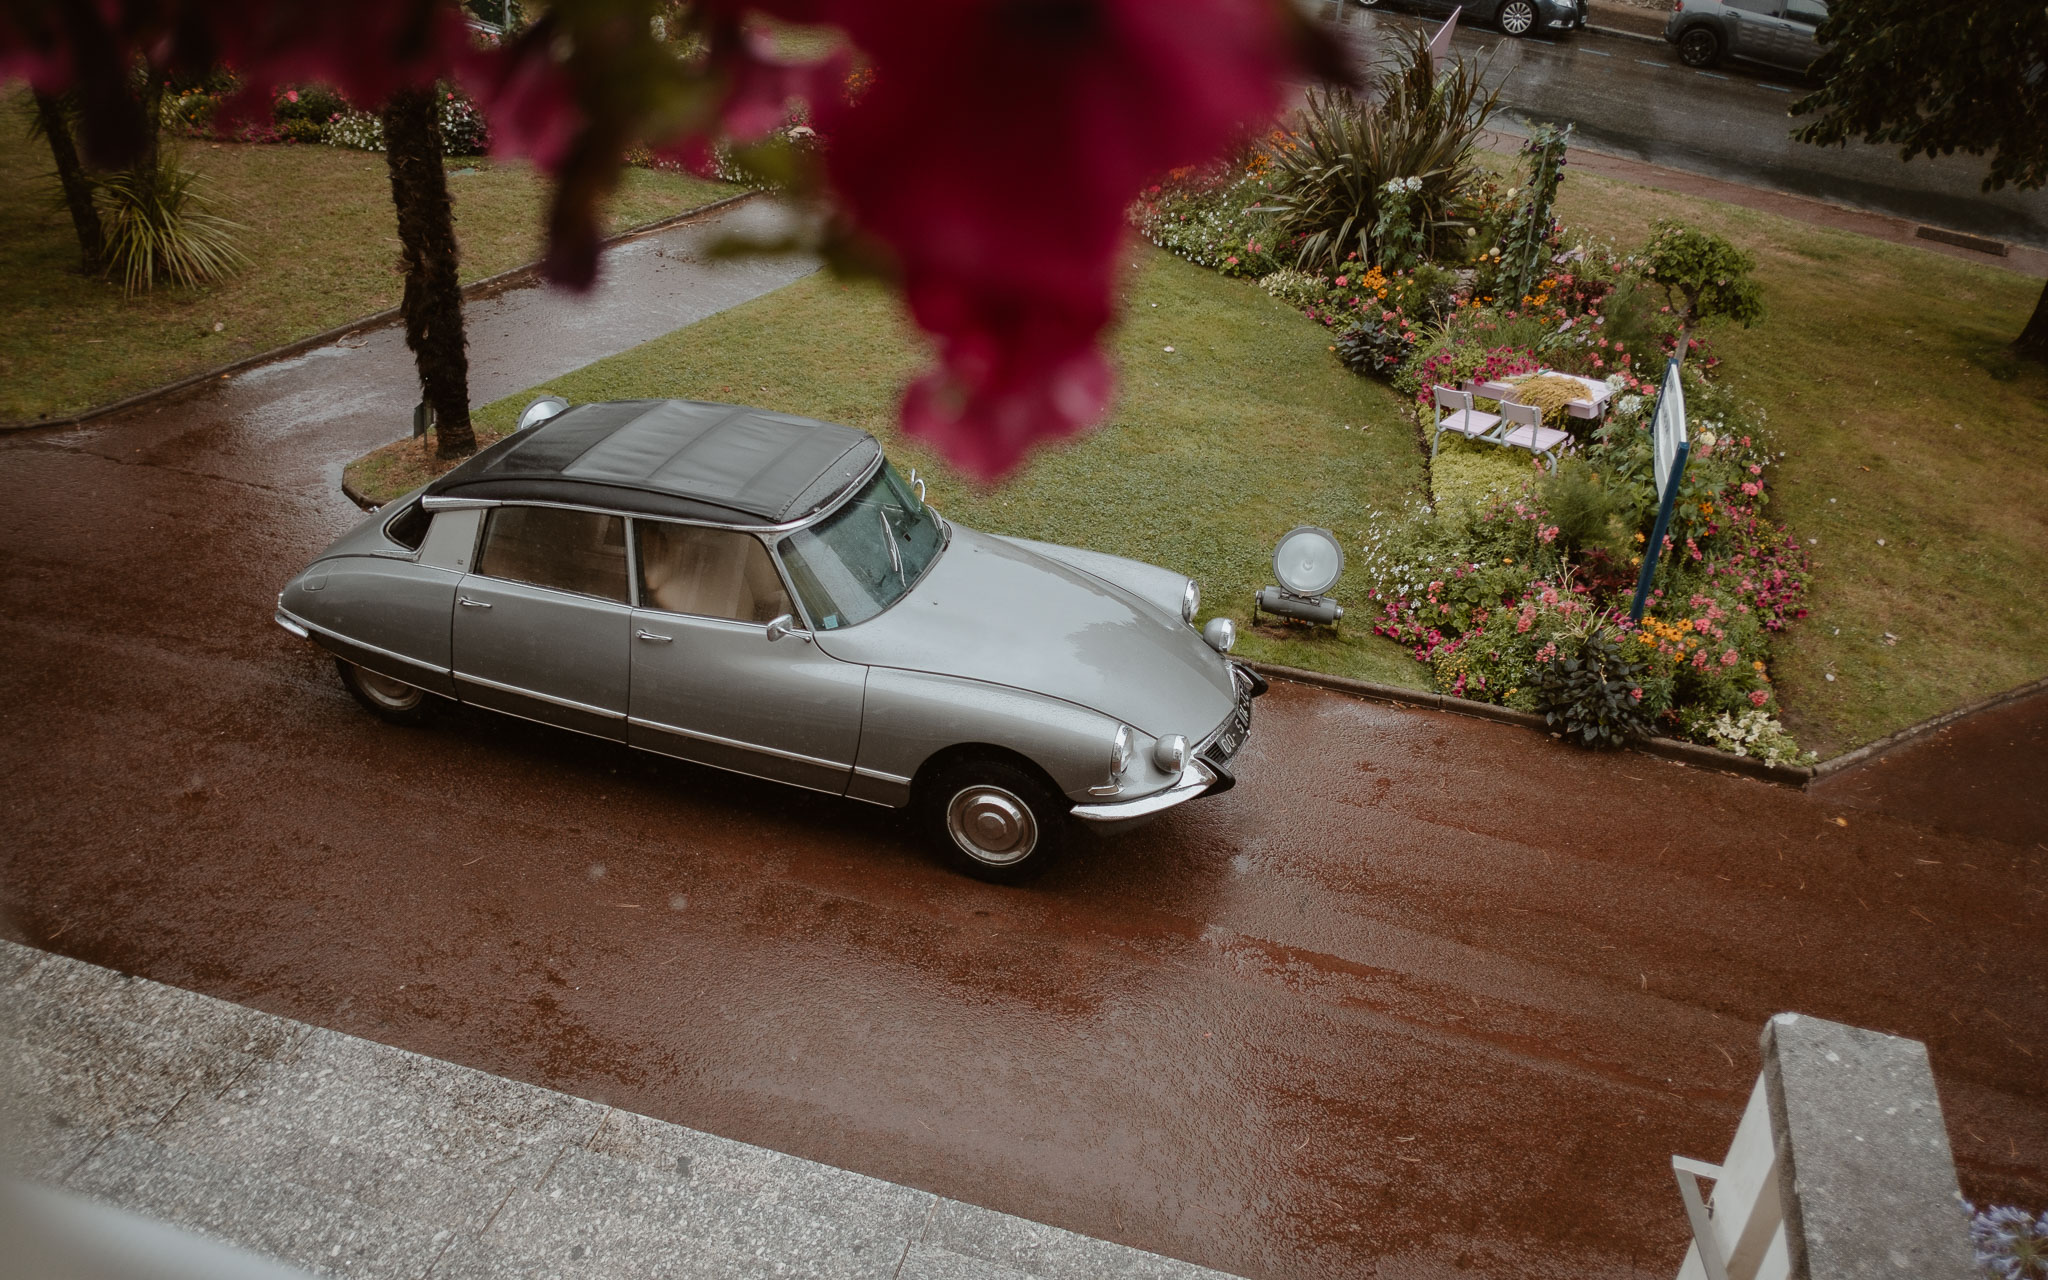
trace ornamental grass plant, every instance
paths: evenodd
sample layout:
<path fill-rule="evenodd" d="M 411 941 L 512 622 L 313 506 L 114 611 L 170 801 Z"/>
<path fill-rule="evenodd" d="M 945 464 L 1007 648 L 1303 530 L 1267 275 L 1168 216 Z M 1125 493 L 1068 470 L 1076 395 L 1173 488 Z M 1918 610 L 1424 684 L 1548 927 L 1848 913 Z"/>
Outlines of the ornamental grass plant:
<path fill-rule="evenodd" d="M 1478 184 L 1480 169 L 1475 158 L 1482 131 L 1498 106 L 1498 91 L 1485 88 L 1482 66 L 1461 62 L 1439 76 L 1420 32 L 1404 35 L 1391 65 L 1381 72 L 1372 91 L 1362 96 L 1346 88 L 1310 90 L 1297 132 L 1272 149 L 1272 192 L 1260 209 L 1271 221 L 1274 236 L 1300 268 L 1337 272 L 1353 259 L 1366 264 L 1384 261 L 1374 234 L 1388 229 L 1383 217 L 1389 182 L 1407 180 L 1397 194 L 1404 207 L 1402 237 L 1412 234 L 1430 259 L 1441 259 L 1464 249 L 1475 213 L 1466 197 Z"/>
<path fill-rule="evenodd" d="M 249 261 L 235 240 L 247 227 L 213 213 L 200 174 L 167 157 L 155 167 L 114 173 L 98 180 L 107 277 L 119 282 L 128 296 L 146 292 L 161 281 L 189 290 L 245 268 Z"/>

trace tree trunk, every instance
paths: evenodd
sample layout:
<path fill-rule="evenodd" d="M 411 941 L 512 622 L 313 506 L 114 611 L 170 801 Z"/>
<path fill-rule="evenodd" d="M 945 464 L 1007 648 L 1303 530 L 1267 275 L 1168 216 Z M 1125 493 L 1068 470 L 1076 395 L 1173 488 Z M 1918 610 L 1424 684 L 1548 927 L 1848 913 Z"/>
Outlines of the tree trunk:
<path fill-rule="evenodd" d="M 2043 291 L 2027 324 L 2012 345 L 2015 352 L 2024 357 L 2048 364 L 2048 283 L 2044 283 Z"/>
<path fill-rule="evenodd" d="M 68 121 L 62 107 L 53 96 L 38 92 L 33 95 L 40 125 L 49 143 L 64 196 L 80 245 L 83 269 L 90 274 L 97 274 L 102 268 L 104 257 L 104 235 L 93 197 L 93 184 L 81 164 Z"/>
<path fill-rule="evenodd" d="M 382 114 L 389 172 L 397 215 L 404 280 L 402 307 L 408 345 L 415 355 L 424 398 L 434 413 L 438 457 L 455 459 L 476 451 L 467 395 L 466 345 L 452 210 L 446 182 L 435 95 L 430 87 L 401 90 L 388 101 Z"/>

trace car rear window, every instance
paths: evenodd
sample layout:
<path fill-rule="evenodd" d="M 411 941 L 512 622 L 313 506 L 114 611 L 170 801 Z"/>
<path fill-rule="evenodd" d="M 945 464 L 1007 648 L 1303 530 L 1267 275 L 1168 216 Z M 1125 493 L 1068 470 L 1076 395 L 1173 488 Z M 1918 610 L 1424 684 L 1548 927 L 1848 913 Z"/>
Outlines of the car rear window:
<path fill-rule="evenodd" d="M 627 602 L 627 560 L 623 517 L 601 513 L 548 507 L 504 506 L 489 511 L 477 572 L 488 576 L 622 602 Z"/>
<path fill-rule="evenodd" d="M 422 546 L 433 515 L 426 511 L 419 500 L 407 504 L 389 519 L 384 526 L 385 537 L 411 550 L 417 551 Z"/>

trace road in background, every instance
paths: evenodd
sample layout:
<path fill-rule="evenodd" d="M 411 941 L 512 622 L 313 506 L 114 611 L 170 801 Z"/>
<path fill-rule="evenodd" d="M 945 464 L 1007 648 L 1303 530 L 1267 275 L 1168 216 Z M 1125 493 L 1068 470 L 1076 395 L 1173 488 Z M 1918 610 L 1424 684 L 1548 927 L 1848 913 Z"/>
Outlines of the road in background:
<path fill-rule="evenodd" d="M 1513 39 L 1489 28 L 1461 25 L 1452 43 L 1459 56 L 1485 60 L 1487 83 L 1501 86 L 1507 113 L 1520 122 L 1573 123 L 1576 145 L 1686 171 L 1899 216 L 1950 229 L 2048 249 L 2048 190 L 1980 192 L 1989 158 L 1958 155 L 1900 162 L 1896 149 L 1861 145 L 1827 149 L 1791 141 L 1790 103 L 1815 86 L 1783 72 L 1731 62 L 1708 72 L 1683 67 L 1668 44 L 1587 31 L 1555 40 Z M 1438 24 L 1416 15 L 1383 9 L 1366 10 L 1349 0 L 1308 7 L 1368 60 L 1381 56 L 1392 33 Z"/>

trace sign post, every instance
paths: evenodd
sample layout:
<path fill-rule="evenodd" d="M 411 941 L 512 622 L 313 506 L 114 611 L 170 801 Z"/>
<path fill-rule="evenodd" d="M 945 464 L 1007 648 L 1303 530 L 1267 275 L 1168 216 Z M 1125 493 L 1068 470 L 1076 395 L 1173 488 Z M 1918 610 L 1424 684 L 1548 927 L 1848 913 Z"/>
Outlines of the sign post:
<path fill-rule="evenodd" d="M 1630 613 L 1631 622 L 1640 623 L 1650 591 L 1656 563 L 1666 535 L 1683 477 L 1689 450 L 1679 357 L 1669 359 L 1659 394 L 1653 426 L 1653 480 L 1660 499 L 1654 530 L 1644 550 L 1642 566 Z"/>

